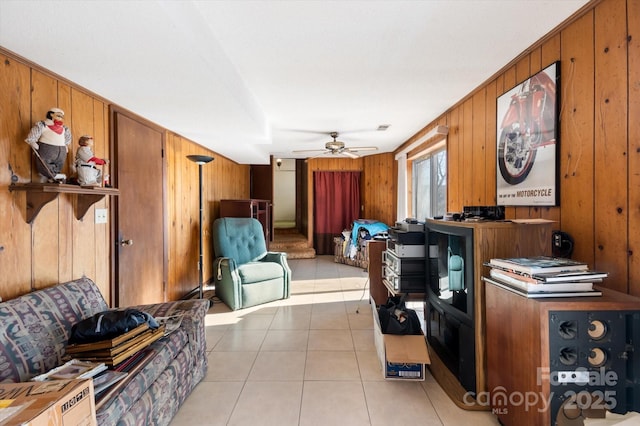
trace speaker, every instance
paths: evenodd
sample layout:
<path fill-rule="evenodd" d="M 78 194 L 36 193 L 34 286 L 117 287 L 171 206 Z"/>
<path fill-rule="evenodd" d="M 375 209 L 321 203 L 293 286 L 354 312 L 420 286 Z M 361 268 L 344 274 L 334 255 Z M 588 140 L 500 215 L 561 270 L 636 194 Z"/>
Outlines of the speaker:
<path fill-rule="evenodd" d="M 551 424 L 561 426 L 583 424 L 582 419 L 603 416 L 605 411 L 622 414 L 628 411 L 640 411 L 640 356 L 633 348 L 640 340 L 640 311 L 617 311 L 613 310 L 579 311 L 557 311 L 549 311 L 549 358 L 550 406 Z"/>

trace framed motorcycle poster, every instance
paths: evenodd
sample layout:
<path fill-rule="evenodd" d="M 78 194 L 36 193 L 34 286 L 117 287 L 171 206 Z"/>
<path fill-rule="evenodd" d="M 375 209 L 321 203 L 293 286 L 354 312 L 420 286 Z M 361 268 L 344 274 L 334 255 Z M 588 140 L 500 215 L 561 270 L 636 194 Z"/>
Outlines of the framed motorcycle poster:
<path fill-rule="evenodd" d="M 497 98 L 497 204 L 507 206 L 557 206 L 559 201 L 557 160 L 559 99 L 557 87 L 559 87 L 559 62 L 555 62 Z"/>

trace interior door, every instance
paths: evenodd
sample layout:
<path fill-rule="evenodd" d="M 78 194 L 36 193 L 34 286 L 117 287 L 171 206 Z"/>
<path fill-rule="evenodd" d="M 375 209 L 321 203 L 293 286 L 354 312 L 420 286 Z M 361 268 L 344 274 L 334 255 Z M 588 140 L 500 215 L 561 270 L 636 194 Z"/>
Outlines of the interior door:
<path fill-rule="evenodd" d="M 115 228 L 116 232 L 114 302 L 118 307 L 161 302 L 166 300 L 166 251 L 164 195 L 164 132 L 152 124 L 125 112 L 113 109 L 112 118 L 116 164 L 114 164 L 115 184 L 121 194 L 116 199 L 116 209 Z"/>

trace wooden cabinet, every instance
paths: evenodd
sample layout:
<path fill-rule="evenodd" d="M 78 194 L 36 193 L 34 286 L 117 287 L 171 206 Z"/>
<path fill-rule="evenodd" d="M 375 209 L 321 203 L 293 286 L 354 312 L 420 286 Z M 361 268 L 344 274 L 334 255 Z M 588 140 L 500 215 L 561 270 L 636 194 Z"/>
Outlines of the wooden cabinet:
<path fill-rule="evenodd" d="M 472 229 L 471 259 L 464 259 L 465 264 L 472 262 L 472 283 L 473 289 L 467 297 L 472 296 L 473 315 L 470 324 L 464 323 L 465 327 L 458 327 L 463 321 L 456 318 L 456 310 L 445 305 L 428 286 L 427 303 L 427 327 L 433 327 L 428 334 L 441 334 L 430 339 L 431 343 L 443 342 L 440 352 L 436 352 L 437 346 L 431 345 L 431 372 L 452 400 L 461 408 L 471 410 L 490 409 L 477 403 L 472 394 L 478 395 L 486 390 L 486 353 L 491 350 L 485 343 L 485 285 L 482 279 L 485 269 L 484 263 L 495 257 L 515 257 L 551 254 L 551 246 L 552 222 L 516 223 L 506 221 L 462 222 L 435 220 L 426 220 L 425 224 L 426 240 L 429 245 L 430 232 L 440 232 L 446 236 L 447 231 L 456 234 L 456 228 Z M 472 385 L 463 386 L 461 370 L 464 370 Z M 456 328 L 460 330 L 455 341 L 447 332 Z M 507 316 L 505 320 L 510 321 Z M 473 376 L 475 370 L 475 381 Z"/>
<path fill-rule="evenodd" d="M 270 200 L 254 199 L 243 199 L 239 200 L 220 200 L 220 217 L 251 217 L 256 219 L 262 224 L 266 243 L 268 247 L 273 238 L 272 208 L 272 204 Z"/>
<path fill-rule="evenodd" d="M 368 248 L 368 271 L 370 295 L 376 305 L 386 304 L 388 295 L 387 287 L 384 285 L 382 277 L 382 261 L 383 253 L 386 248 L 386 241 L 376 240 L 371 240 L 367 242 Z"/>
<path fill-rule="evenodd" d="M 637 411 L 640 373 L 636 370 L 640 360 L 640 355 L 632 349 L 640 334 L 640 298 L 602 288 L 603 295 L 599 297 L 529 299 L 486 282 L 486 327 L 488 390 L 485 399 L 504 426 L 535 425 L 583 425 L 582 418 L 603 416 L 603 408 L 613 405 L 623 412 L 628 408 Z M 576 381 L 573 375 L 586 373 L 589 377 L 584 382 Z"/>

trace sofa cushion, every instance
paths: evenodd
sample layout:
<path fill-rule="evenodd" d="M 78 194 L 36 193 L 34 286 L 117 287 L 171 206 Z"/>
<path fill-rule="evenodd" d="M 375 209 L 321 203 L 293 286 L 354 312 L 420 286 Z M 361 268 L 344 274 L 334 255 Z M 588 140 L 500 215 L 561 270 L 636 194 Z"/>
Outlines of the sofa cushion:
<path fill-rule="evenodd" d="M 98 312 L 106 310 L 108 307 L 97 286 L 86 277 L 63 284 L 36 291 L 8 301 L 0 303 L 0 382 L 18 382 L 27 381 L 34 376 L 42 374 L 63 363 L 62 359 L 72 325 Z"/>
<path fill-rule="evenodd" d="M 244 285 L 279 278 L 281 279 L 284 275 L 284 270 L 280 264 L 271 262 L 250 262 L 238 266 L 237 270 L 243 284 Z"/>

